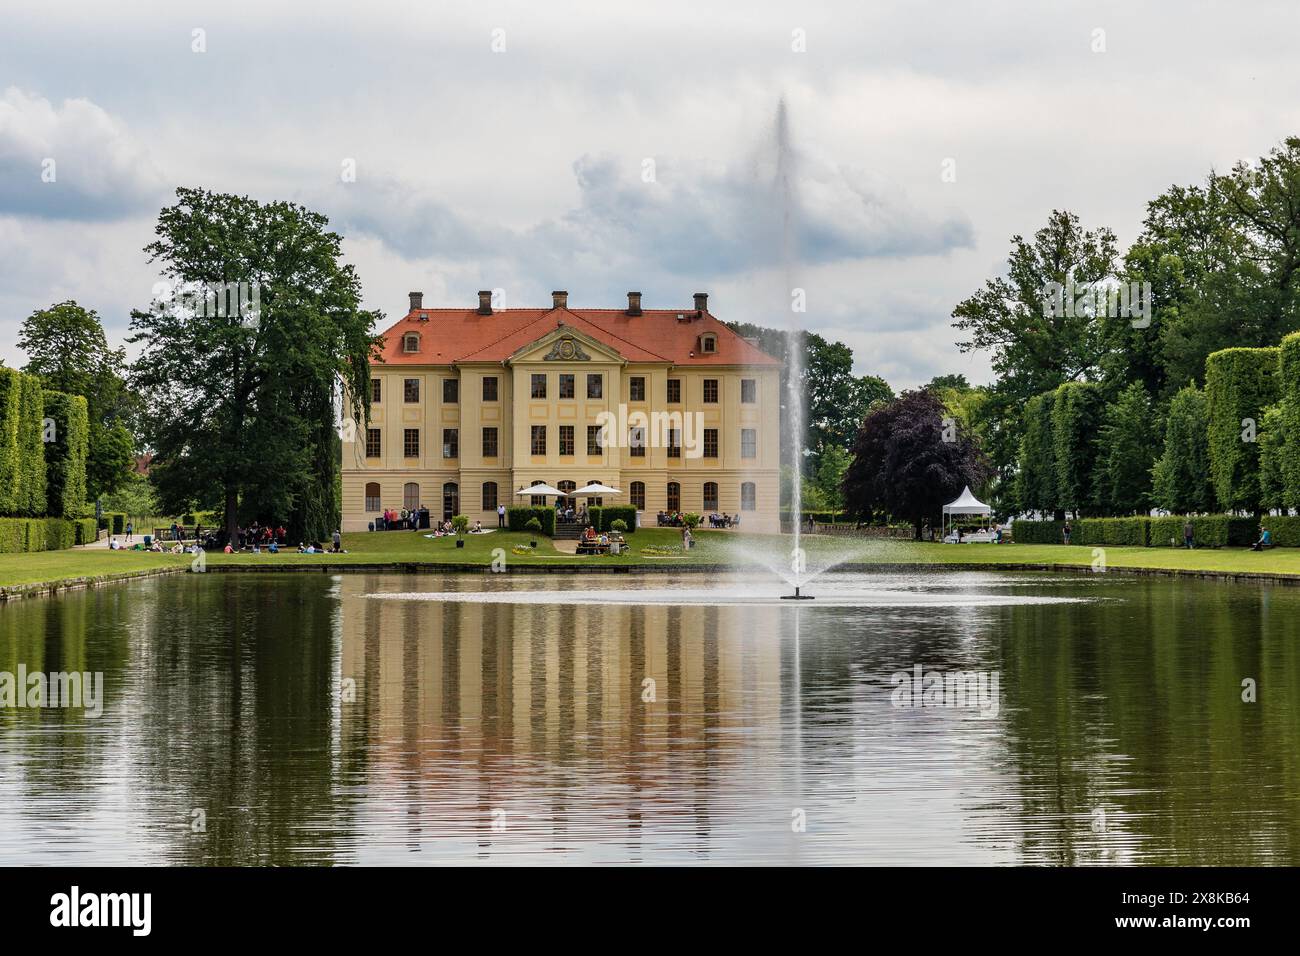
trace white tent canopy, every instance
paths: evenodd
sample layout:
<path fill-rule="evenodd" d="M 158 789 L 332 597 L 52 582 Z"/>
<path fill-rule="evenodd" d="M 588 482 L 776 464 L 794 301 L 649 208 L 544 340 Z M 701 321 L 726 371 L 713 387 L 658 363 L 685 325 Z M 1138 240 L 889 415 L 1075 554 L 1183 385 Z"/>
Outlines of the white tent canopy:
<path fill-rule="evenodd" d="M 591 496 L 614 495 L 622 494 L 620 490 L 597 482 L 593 482 L 570 493 L 572 496 Z"/>
<path fill-rule="evenodd" d="M 953 515 L 991 515 L 991 507 L 979 501 L 966 485 L 959 497 L 942 508 L 944 519 L 944 540 L 947 536 L 946 526 L 948 516 Z"/>
<path fill-rule="evenodd" d="M 974 496 L 967 485 L 960 496 L 955 500 L 944 506 L 942 510 L 946 514 L 991 514 L 991 507 L 979 501 Z"/>

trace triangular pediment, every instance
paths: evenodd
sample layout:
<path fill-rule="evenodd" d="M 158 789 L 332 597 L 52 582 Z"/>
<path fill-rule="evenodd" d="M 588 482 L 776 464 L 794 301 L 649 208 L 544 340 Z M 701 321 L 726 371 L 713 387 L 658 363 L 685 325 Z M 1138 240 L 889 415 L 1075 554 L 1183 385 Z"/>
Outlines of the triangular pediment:
<path fill-rule="evenodd" d="M 609 362 L 622 364 L 626 361 L 620 353 L 609 345 L 569 325 L 559 325 L 554 329 L 515 351 L 507 360 L 509 364 L 563 362 Z"/>

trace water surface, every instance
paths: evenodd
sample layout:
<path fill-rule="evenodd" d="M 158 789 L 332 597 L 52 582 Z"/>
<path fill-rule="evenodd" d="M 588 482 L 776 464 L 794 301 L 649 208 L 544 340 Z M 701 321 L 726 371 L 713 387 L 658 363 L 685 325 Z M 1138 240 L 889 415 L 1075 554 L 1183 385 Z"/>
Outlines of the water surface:
<path fill-rule="evenodd" d="M 95 720 L 76 710 L 0 709 L 0 863 L 385 864 L 564 862 L 1190 864 L 1300 864 L 1300 587 L 1091 575 L 937 572 L 824 576 L 814 586 L 822 601 L 781 604 L 775 580 L 650 576 L 191 575 L 160 578 L 0 607 L 0 671 L 103 671 L 105 712 Z M 896 707 L 892 675 L 918 666 L 927 671 L 998 673 L 997 714 L 966 707 Z M 1242 702 L 1242 680 L 1256 681 L 1257 702 Z"/>

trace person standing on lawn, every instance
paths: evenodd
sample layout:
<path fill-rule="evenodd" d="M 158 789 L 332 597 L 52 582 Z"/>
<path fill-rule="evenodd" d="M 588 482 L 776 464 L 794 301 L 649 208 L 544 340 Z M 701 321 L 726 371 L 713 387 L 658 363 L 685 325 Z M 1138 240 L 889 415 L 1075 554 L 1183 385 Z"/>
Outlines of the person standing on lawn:
<path fill-rule="evenodd" d="M 1183 530 L 1184 546 L 1188 549 L 1194 549 L 1194 528 L 1190 517 L 1185 520 Z"/>

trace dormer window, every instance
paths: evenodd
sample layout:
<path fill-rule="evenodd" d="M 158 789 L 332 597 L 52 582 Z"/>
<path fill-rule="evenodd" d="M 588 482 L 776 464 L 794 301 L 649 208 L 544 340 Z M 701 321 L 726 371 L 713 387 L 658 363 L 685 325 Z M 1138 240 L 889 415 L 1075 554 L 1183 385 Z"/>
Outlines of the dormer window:
<path fill-rule="evenodd" d="M 705 354 L 716 353 L 717 349 L 717 343 L 716 336 L 712 334 L 707 334 L 700 337 L 700 351 Z"/>
<path fill-rule="evenodd" d="M 403 336 L 403 346 L 402 351 L 405 353 L 419 353 L 420 337 L 418 333 L 408 333 Z"/>

